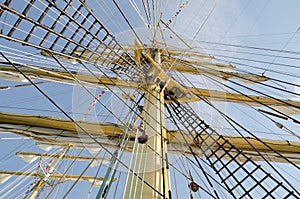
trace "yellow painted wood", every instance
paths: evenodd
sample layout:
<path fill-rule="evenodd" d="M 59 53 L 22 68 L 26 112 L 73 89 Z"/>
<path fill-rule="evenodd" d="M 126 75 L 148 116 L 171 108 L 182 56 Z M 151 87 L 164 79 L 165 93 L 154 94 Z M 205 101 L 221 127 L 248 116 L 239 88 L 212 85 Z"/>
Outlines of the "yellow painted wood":
<path fill-rule="evenodd" d="M 101 181 L 105 178 L 102 177 L 88 176 L 69 175 L 56 174 L 52 174 L 51 177 L 52 180 L 61 180 L 59 179 L 68 180 L 78 180 L 76 179 L 83 180 L 90 180 Z M 15 176 L 30 176 L 35 177 L 40 176 L 40 174 L 36 172 L 29 172 L 11 171 L 0 171 L 0 174 L 3 174 Z M 119 180 L 117 178 L 113 178 L 113 181 Z"/>
<path fill-rule="evenodd" d="M 108 161 L 112 158 L 100 158 L 89 156 L 76 156 L 66 155 L 65 154 L 64 159 L 68 159 L 85 160 L 93 160 L 97 161 L 101 160 L 106 161 Z M 33 156 L 44 157 L 48 157 L 55 158 L 59 157 L 59 154 L 45 154 L 29 152 L 17 152 L 16 155 Z"/>
<path fill-rule="evenodd" d="M 133 148 L 139 149 L 137 154 L 134 150 L 131 157 L 132 159 L 130 166 L 131 169 L 135 169 L 139 176 L 144 179 L 145 182 L 130 172 L 128 174 L 126 182 L 126 186 L 123 199 L 142 198 L 161 199 L 163 194 L 164 198 L 168 199 L 169 187 L 169 181 L 166 166 L 166 159 L 165 154 L 167 153 L 166 148 L 166 142 L 163 136 L 165 136 L 164 107 L 164 95 L 159 86 L 155 84 L 147 84 L 148 89 L 144 96 L 143 121 L 145 127 L 145 131 L 148 136 L 148 140 L 146 144 L 141 144 L 135 141 Z M 160 76 L 163 72 L 157 63 L 160 63 L 160 52 L 158 51 L 155 55 L 155 62 L 147 53 L 145 57 L 151 63 L 154 70 L 154 77 L 165 78 Z"/>
<path fill-rule="evenodd" d="M 74 123 L 66 119 L 50 117 L 34 115 L 20 114 L 8 113 L 4 113 L 0 112 L 0 123 L 8 124 L 27 125 L 35 127 L 51 128 L 59 130 L 66 130 L 72 132 L 76 134 L 81 132 L 75 127 Z M 270 148 L 262 144 L 262 142 L 267 144 L 272 148 L 280 153 L 293 153 L 300 154 L 300 142 L 292 142 L 281 140 L 261 139 L 261 142 L 253 138 L 247 137 L 228 136 L 224 135 L 222 136 L 237 148 L 237 149 L 247 151 L 251 151 L 257 150 L 263 152 L 271 152 Z M 78 123 L 84 127 L 91 135 L 104 135 L 108 136 L 113 139 L 114 138 L 118 139 L 122 135 L 125 128 L 124 126 L 112 124 L 100 123 L 93 123 L 78 121 Z M 167 138 L 168 144 L 176 144 L 185 143 L 179 131 L 166 131 Z M 196 146 L 193 141 L 186 132 L 182 131 L 185 133 L 188 143 L 192 146 Z M 135 139 L 134 133 L 129 133 L 131 140 Z M 132 131 L 136 131 L 135 126 Z M 204 134 L 201 136 L 205 137 L 207 135 Z M 224 147 L 228 147 L 225 143 Z M 255 149 L 250 146 L 253 145 Z M 36 139 L 33 136 L 32 139 Z M 55 136 L 60 136 L 58 135 L 52 135 Z"/>

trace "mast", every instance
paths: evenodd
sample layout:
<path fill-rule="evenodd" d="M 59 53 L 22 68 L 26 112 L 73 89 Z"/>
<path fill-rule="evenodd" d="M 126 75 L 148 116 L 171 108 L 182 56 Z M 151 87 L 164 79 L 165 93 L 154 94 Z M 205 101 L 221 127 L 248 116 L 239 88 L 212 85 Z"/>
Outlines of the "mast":
<path fill-rule="evenodd" d="M 145 134 L 139 136 L 146 135 L 149 137 L 147 143 L 135 142 L 134 147 L 138 153 L 133 155 L 131 162 L 130 168 L 137 168 L 139 176 L 135 176 L 131 173 L 128 175 L 126 184 L 125 193 L 123 198 L 171 198 L 169 190 L 169 182 L 166 157 L 167 151 L 167 147 L 166 140 L 167 140 L 164 117 L 164 88 L 162 88 L 157 84 L 152 82 L 152 78 L 146 86 L 147 90 L 145 93 L 143 113 L 143 121 Z M 153 56 L 156 63 L 160 64 L 160 53 L 158 48 L 156 52 Z M 136 187 L 131 185 L 136 184 Z M 140 165 L 135 165 L 140 163 Z"/>
<path fill-rule="evenodd" d="M 44 178 L 41 179 L 33 190 L 31 194 L 30 194 L 28 198 L 31 199 L 35 199 L 38 194 L 44 186 L 49 178 L 50 178 L 54 171 L 56 166 L 57 166 L 60 161 L 64 156 L 67 152 L 71 146 L 71 144 L 69 144 L 63 151 L 52 165 L 50 165 L 49 171 L 45 174 Z"/>

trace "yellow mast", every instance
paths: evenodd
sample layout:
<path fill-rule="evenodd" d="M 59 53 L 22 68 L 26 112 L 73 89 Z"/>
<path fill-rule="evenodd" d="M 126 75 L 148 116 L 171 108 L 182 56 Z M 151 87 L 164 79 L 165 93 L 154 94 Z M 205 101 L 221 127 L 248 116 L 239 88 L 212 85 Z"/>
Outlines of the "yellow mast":
<path fill-rule="evenodd" d="M 166 145 L 167 138 L 164 119 L 164 90 L 160 88 L 160 86 L 152 82 L 152 78 L 147 85 L 147 91 L 144 98 L 143 119 L 144 129 L 149 138 L 146 144 L 135 142 L 133 147 L 138 149 L 139 154 L 133 154 L 130 168 L 134 170 L 136 168 L 138 176 L 136 176 L 130 171 L 126 181 L 126 186 L 123 199 L 140 198 L 151 198 L 155 199 L 162 198 L 170 198 L 169 193 L 169 183 L 166 158 L 167 150 L 167 143 Z M 160 64 L 160 53 L 159 49 L 154 56 L 156 63 Z M 135 184 L 135 186 L 131 185 Z"/>

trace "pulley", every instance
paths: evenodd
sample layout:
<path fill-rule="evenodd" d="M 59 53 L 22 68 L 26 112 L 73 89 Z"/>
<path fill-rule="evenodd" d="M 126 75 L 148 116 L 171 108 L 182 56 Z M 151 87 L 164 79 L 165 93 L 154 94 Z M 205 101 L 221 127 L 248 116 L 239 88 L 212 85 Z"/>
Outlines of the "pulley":
<path fill-rule="evenodd" d="M 138 143 L 143 144 L 145 144 L 148 140 L 148 135 L 144 134 L 138 137 Z"/>
<path fill-rule="evenodd" d="M 200 186 L 196 183 L 193 181 L 187 186 L 194 192 L 197 192 L 198 191 Z"/>

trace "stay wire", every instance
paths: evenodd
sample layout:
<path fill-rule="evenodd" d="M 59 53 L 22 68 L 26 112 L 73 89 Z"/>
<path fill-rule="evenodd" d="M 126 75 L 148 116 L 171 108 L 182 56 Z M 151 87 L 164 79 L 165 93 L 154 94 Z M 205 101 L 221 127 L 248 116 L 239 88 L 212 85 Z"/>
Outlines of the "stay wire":
<path fill-rule="evenodd" d="M 63 197 L 65 199 L 76 185 L 79 181 L 80 179 L 84 174 L 90 167 L 93 162 L 94 162 L 96 158 L 100 153 L 101 151 L 99 150 L 95 156 L 84 169 L 79 176 L 68 190 Z"/>
<path fill-rule="evenodd" d="M 218 52 L 218 51 L 222 52 L 239 54 L 246 55 L 252 55 L 264 57 L 274 57 L 275 55 L 276 54 L 272 54 L 264 52 L 261 53 L 248 51 L 237 51 L 224 48 L 212 48 L 204 46 L 201 46 L 201 49 L 208 50 L 212 50 Z M 295 56 L 287 56 L 279 55 L 275 57 L 285 59 L 292 60 L 300 60 L 300 55 L 299 57 Z"/>
<path fill-rule="evenodd" d="M 75 159 L 70 163 L 64 172 L 61 176 L 57 181 L 56 185 L 62 182 L 63 179 L 66 174 L 67 176 L 67 173 L 72 166 L 76 161 L 79 156 L 80 158 L 80 154 L 84 151 L 84 148 L 82 148 L 79 152 Z M 51 192 L 50 190 L 48 194 L 47 194 L 45 199 L 48 199 L 52 192 L 54 192 L 54 187 L 52 190 L 51 188 Z M 94 158 L 96 158 L 95 156 Z"/>
<path fill-rule="evenodd" d="M 205 18 L 203 22 L 202 22 L 200 26 L 197 30 L 192 39 L 190 43 L 190 45 L 192 44 L 202 29 L 208 20 L 210 16 L 211 16 L 217 5 L 218 1 L 219 0 L 215 0 L 215 2 L 213 6 L 206 17 Z"/>
<path fill-rule="evenodd" d="M 134 28 L 129 21 L 125 14 L 122 10 L 119 5 L 116 1 L 117 0 L 113 0 L 114 3 L 117 8 L 123 17 L 124 19 L 131 29 L 140 43 L 143 43 L 139 36 L 138 35 Z"/>
<path fill-rule="evenodd" d="M 299 70 L 300 66 L 288 64 L 282 63 L 278 63 L 266 61 L 260 60 L 255 59 L 245 58 L 234 56 L 230 56 L 219 54 L 214 54 L 215 56 L 227 58 L 238 60 L 244 61 L 248 61 L 258 63 L 267 64 L 271 65 L 270 64 L 274 65 L 287 67 L 292 68 L 298 68 Z M 262 75 L 264 75 L 263 73 Z"/>
<path fill-rule="evenodd" d="M 223 61 L 235 64 L 242 66 L 243 66 L 256 69 L 262 70 L 266 69 L 261 67 L 255 66 L 254 66 L 247 64 L 239 62 L 233 61 L 229 61 L 225 59 L 216 58 L 216 60 Z M 300 78 L 300 74 L 291 73 L 282 71 L 280 71 L 272 69 L 273 70 L 269 70 L 269 72 L 271 72 L 282 75 L 290 77 L 293 77 Z"/>
<path fill-rule="evenodd" d="M 267 48 L 251 46 L 246 45 L 232 44 L 226 43 L 216 42 L 201 40 L 197 42 L 202 43 L 211 44 L 216 45 L 225 46 L 229 47 L 227 46 L 238 48 L 252 49 L 257 50 L 264 51 L 277 52 L 289 54 L 293 54 L 300 55 L 300 52 L 296 51 L 284 50 L 275 49 L 271 48 Z"/>
<path fill-rule="evenodd" d="M 143 7 L 146 17 L 148 24 L 148 26 L 150 26 L 151 23 L 149 13 L 149 9 L 148 11 L 147 7 L 145 3 L 145 0 L 142 0 Z M 151 27 L 147 27 L 149 28 Z"/>

